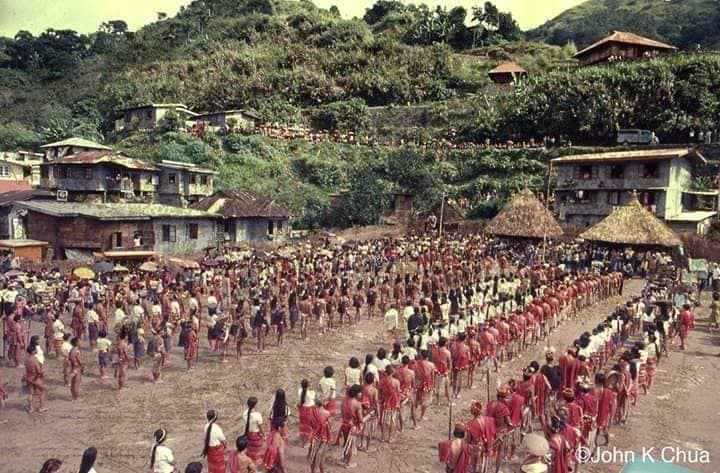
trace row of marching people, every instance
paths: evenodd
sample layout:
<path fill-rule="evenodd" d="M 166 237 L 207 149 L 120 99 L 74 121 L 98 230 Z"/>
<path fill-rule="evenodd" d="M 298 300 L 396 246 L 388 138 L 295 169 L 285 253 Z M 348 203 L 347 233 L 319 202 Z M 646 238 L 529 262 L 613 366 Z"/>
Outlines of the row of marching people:
<path fill-rule="evenodd" d="M 470 406 L 472 418 L 468 422 L 456 425 L 451 438 L 439 444 L 440 460 L 445 464 L 447 473 L 486 472 L 491 461 L 501 464 L 511 458 L 518 448 L 524 448 L 527 455 L 518 471 L 530 473 L 567 473 L 576 469 L 577 452 L 580 447 L 593 447 L 608 444 L 610 425 L 625 423 L 631 407 L 637 402 L 639 390 L 646 392 L 650 389 L 657 364 L 662 356 L 668 356 L 667 343 L 673 343 L 673 333 L 679 336 L 683 348 L 690 330 L 695 326 L 691 303 L 681 301 L 668 308 L 667 301 L 668 287 L 648 285 L 642 297 L 618 308 L 591 332 L 585 332 L 569 346 L 556 364 L 554 349 L 546 350 L 546 363 L 541 367 L 535 360 L 523 371 L 521 380 L 511 379 L 497 390 L 496 399 L 489 402 L 484 410 L 481 401 L 473 401 Z M 637 303 L 641 303 L 646 322 L 641 325 Z M 536 426 L 543 434 L 532 433 Z M 631 336 L 637 340 L 628 346 Z"/>

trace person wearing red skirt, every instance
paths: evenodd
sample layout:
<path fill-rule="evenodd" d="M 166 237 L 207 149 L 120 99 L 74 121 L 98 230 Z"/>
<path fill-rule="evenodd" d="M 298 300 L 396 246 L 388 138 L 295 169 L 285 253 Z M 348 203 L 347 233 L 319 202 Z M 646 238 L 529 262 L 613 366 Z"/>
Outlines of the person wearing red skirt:
<path fill-rule="evenodd" d="M 207 459 L 209 473 L 225 473 L 225 455 L 226 439 L 222 428 L 216 424 L 218 416 L 215 410 L 209 410 L 206 415 L 208 423 L 205 426 L 204 449 L 203 447 L 202 456 Z"/>

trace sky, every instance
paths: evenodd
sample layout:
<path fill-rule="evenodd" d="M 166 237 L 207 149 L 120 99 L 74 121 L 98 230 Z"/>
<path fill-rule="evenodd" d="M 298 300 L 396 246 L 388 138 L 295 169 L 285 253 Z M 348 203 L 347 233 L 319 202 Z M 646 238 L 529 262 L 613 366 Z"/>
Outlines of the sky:
<path fill-rule="evenodd" d="M 94 32 L 103 21 L 121 19 L 127 22 L 131 30 L 135 30 L 148 23 L 156 20 L 158 12 L 163 12 L 170 16 L 174 15 L 180 6 L 188 4 L 191 0 L 0 0 L 0 36 L 12 37 L 20 30 L 28 30 L 35 35 L 49 28 L 60 29 L 71 29 L 84 33 Z M 557 15 L 566 9 L 583 2 L 580 0 L 497 0 L 493 2 L 503 11 L 511 11 L 523 29 L 532 28 Z M 314 0 L 317 5 L 326 8 L 336 4 L 344 17 L 362 16 L 367 8 L 371 6 L 375 0 Z M 469 9 L 474 5 L 481 5 L 485 0 L 425 0 L 411 3 L 425 3 L 431 6 L 440 5 L 451 7 L 461 5 Z"/>

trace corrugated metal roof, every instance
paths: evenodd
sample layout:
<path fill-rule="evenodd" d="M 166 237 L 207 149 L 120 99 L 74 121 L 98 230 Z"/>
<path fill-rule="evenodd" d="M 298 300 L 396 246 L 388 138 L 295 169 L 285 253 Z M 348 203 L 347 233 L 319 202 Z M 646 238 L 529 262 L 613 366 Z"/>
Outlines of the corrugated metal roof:
<path fill-rule="evenodd" d="M 204 210 L 219 214 L 225 217 L 234 218 L 289 218 L 291 214 L 290 210 L 282 206 L 271 199 L 256 193 L 252 192 L 229 190 L 223 190 L 215 193 L 211 196 L 205 198 L 196 203 L 191 205 L 192 208 Z"/>
<path fill-rule="evenodd" d="M 599 40 L 575 54 L 575 57 L 579 57 L 585 55 L 590 51 L 604 44 L 611 42 L 615 42 L 638 45 L 662 49 L 677 50 L 677 47 L 648 38 L 633 33 L 618 31 L 614 31 L 613 33 Z"/>
<path fill-rule="evenodd" d="M 27 201 L 35 199 L 45 199 L 54 198 L 55 194 L 50 191 L 39 189 L 27 189 L 23 190 L 19 190 L 3 192 L 0 192 L 0 205 L 10 202 L 18 202 Z"/>
<path fill-rule="evenodd" d="M 527 73 L 527 71 L 519 65 L 514 62 L 506 62 L 499 65 L 493 69 L 488 72 L 488 74 L 516 73 Z"/>
<path fill-rule="evenodd" d="M 186 163 L 177 161 L 163 160 L 155 165 L 162 168 L 176 169 L 181 170 L 185 170 L 205 174 L 219 174 L 215 171 L 207 168 L 203 168 L 196 165 L 192 163 Z"/>
<path fill-rule="evenodd" d="M 53 162 L 57 164 L 77 165 L 98 164 L 104 164 L 102 163 L 115 164 L 130 169 L 152 171 L 158 170 L 154 164 L 144 161 L 130 158 L 105 151 L 88 151 L 78 153 L 64 157 Z"/>
<path fill-rule="evenodd" d="M 92 149 L 105 150 L 111 150 L 111 148 L 107 146 L 88 140 L 81 138 L 73 137 L 64 140 L 47 144 L 40 147 L 42 148 L 61 147 L 68 146 L 83 147 Z"/>
<path fill-rule="evenodd" d="M 718 214 L 714 211 L 687 211 L 673 216 L 671 216 L 664 218 L 668 221 L 687 222 L 699 222 L 708 219 L 712 218 Z"/>
<path fill-rule="evenodd" d="M 643 160 L 643 161 L 654 160 L 664 160 L 684 157 L 697 159 L 703 163 L 707 162 L 705 158 L 697 150 L 690 148 L 671 148 L 667 149 L 628 150 L 565 156 L 550 160 L 554 164 L 563 164 L 581 162 L 613 162 Z"/>
<path fill-rule="evenodd" d="M 17 206 L 28 210 L 59 217 L 73 217 L 80 216 L 105 220 L 147 220 L 153 218 L 211 218 L 219 216 L 199 209 L 182 208 L 159 204 L 119 203 L 100 203 L 96 204 L 47 201 L 31 201 L 27 202 L 16 202 Z"/>

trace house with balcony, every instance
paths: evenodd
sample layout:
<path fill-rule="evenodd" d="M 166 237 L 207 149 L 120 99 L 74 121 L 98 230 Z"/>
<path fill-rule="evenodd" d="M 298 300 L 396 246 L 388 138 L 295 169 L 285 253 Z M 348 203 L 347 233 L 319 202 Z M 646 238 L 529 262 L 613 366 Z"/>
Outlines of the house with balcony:
<path fill-rule="evenodd" d="M 64 156 L 73 155 L 81 152 L 90 151 L 111 151 L 112 149 L 108 146 L 84 139 L 82 138 L 73 137 L 60 141 L 46 144 L 40 147 L 44 153 L 44 162 L 51 162 L 63 158 Z"/>
<path fill-rule="evenodd" d="M 0 181 L 24 181 L 31 185 L 35 186 L 39 185 L 40 171 L 40 166 L 43 160 L 43 154 L 36 153 L 25 151 L 12 151 L 14 152 L 5 151 L 0 154 Z"/>
<path fill-rule="evenodd" d="M 213 192 L 215 171 L 190 163 L 166 160 L 156 164 L 159 178 L 157 190 L 158 194 L 157 200 L 162 203 L 170 205 L 183 206 L 196 202 L 205 197 L 210 196 Z"/>
<path fill-rule="evenodd" d="M 154 200 L 158 186 L 158 168 L 152 163 L 120 155 L 110 151 L 84 151 L 62 157 L 41 165 L 40 187 L 57 192 L 59 200 L 111 202 L 123 199 L 129 201 L 136 200 L 150 202 Z"/>
<path fill-rule="evenodd" d="M 551 165 L 556 173 L 555 200 L 555 211 L 561 223 L 581 228 L 592 226 L 611 213 L 618 206 L 628 204 L 633 191 L 637 191 L 639 202 L 677 232 L 704 234 L 717 213 L 718 191 L 698 191 L 693 188 L 693 172 L 696 166 L 704 166 L 707 162 L 698 151 L 688 148 L 662 148 L 660 149 L 628 150 L 567 156 L 551 159 Z"/>

